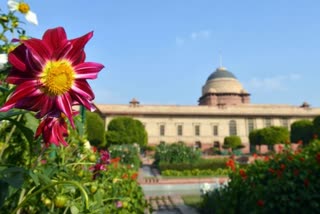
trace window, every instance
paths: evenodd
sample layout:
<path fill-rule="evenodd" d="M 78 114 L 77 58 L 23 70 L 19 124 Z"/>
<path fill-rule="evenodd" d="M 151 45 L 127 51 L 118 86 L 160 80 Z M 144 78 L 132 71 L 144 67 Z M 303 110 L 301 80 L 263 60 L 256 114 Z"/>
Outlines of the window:
<path fill-rule="evenodd" d="M 231 120 L 229 123 L 229 135 L 232 136 L 236 136 L 237 134 L 237 128 L 236 121 L 235 120 Z"/>
<path fill-rule="evenodd" d="M 214 136 L 218 136 L 218 125 L 214 125 L 213 128 L 213 134 Z"/>
<path fill-rule="evenodd" d="M 287 118 L 283 118 L 282 120 L 281 118 L 281 125 L 286 128 L 289 128 L 289 122 Z"/>
<path fill-rule="evenodd" d="M 200 136 L 200 127 L 201 126 L 197 125 L 195 127 L 195 136 Z"/>
<path fill-rule="evenodd" d="M 177 134 L 178 136 L 182 136 L 183 134 L 183 129 L 182 125 L 178 125 L 177 128 Z"/>
<path fill-rule="evenodd" d="M 164 136 L 165 134 L 165 125 L 160 125 L 160 136 Z"/>
<path fill-rule="evenodd" d="M 272 126 L 272 122 L 271 118 L 265 118 L 264 123 L 265 121 L 265 127 L 268 127 Z"/>
<path fill-rule="evenodd" d="M 247 121 L 248 125 L 247 123 L 248 127 L 248 133 L 252 132 L 255 128 L 254 119 L 248 119 Z"/>

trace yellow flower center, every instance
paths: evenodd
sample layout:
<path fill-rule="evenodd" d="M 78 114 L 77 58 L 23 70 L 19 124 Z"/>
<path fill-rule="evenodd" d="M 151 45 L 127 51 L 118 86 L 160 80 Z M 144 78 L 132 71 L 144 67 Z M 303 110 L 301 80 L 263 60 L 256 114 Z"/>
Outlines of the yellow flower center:
<path fill-rule="evenodd" d="M 20 2 L 18 6 L 18 10 L 22 13 L 25 14 L 29 12 L 30 8 L 28 4 L 24 2 Z"/>
<path fill-rule="evenodd" d="M 65 60 L 62 60 L 58 61 L 48 61 L 44 67 L 43 71 L 40 77 L 40 80 L 43 84 L 43 89 L 42 87 L 43 92 L 49 95 L 50 96 L 57 96 L 65 93 L 70 90 L 74 82 L 75 77 L 75 73 L 71 63 Z"/>

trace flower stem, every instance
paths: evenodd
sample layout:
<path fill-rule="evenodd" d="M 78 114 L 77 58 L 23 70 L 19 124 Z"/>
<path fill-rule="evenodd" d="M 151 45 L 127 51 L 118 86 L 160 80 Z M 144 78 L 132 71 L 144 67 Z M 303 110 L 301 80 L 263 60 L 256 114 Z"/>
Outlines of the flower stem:
<path fill-rule="evenodd" d="M 85 200 L 85 206 L 87 210 L 89 207 L 89 199 L 87 194 L 85 190 L 78 182 L 72 181 L 61 181 L 59 182 L 55 182 L 43 187 L 40 189 L 27 196 L 26 197 L 22 202 L 18 204 L 18 205 L 14 210 L 12 213 L 12 214 L 16 214 L 18 210 L 24 206 L 27 202 L 29 199 L 38 194 L 49 188 L 54 187 L 52 186 L 59 185 L 68 184 L 73 185 L 79 188 L 80 191 Z"/>

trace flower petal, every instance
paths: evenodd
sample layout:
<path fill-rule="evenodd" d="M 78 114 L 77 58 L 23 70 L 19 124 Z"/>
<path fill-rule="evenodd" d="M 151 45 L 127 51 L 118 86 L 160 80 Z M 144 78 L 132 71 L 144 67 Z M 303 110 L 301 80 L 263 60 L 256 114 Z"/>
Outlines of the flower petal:
<path fill-rule="evenodd" d="M 83 51 L 84 47 L 88 41 L 92 38 L 93 34 L 93 32 L 89 32 L 83 36 L 70 40 L 70 41 L 73 46 L 73 48 L 69 53 L 67 58 L 72 62 L 73 62 L 73 65 L 75 65 L 79 63 L 84 62 L 79 60 L 84 60 L 83 56 Z"/>
<path fill-rule="evenodd" d="M 98 72 L 101 71 L 104 67 L 105 66 L 99 63 L 89 62 L 85 62 L 75 66 L 76 75 L 76 79 L 96 79 L 97 77 Z"/>
<path fill-rule="evenodd" d="M 25 65 L 26 57 L 26 50 L 27 52 L 26 46 L 22 44 L 17 47 L 11 52 L 9 53 L 8 58 L 10 64 L 14 67 L 21 71 L 25 71 L 26 69 L 26 63 Z"/>
<path fill-rule="evenodd" d="M 24 105 L 23 102 L 27 97 L 34 96 L 38 94 L 39 94 L 39 92 L 37 88 L 35 87 L 36 83 L 36 81 L 27 81 L 19 85 L 10 97 L 8 101 L 0 108 L 0 112 L 3 111 L 7 111 L 11 109 L 19 106 Z"/>
<path fill-rule="evenodd" d="M 94 94 L 91 89 L 91 88 L 88 83 L 84 80 L 77 80 L 76 82 L 75 80 L 73 87 L 72 85 L 72 90 L 73 92 L 78 94 L 86 98 L 86 99 L 93 100 L 95 96 L 94 95 Z"/>
<path fill-rule="evenodd" d="M 48 45 L 52 50 L 52 52 L 57 49 L 64 45 L 68 42 L 66 33 L 64 29 L 65 28 L 59 27 L 51 29 L 50 29 L 45 32 L 43 36 L 43 38 L 44 42 L 48 44 Z"/>
<path fill-rule="evenodd" d="M 71 102 L 70 104 L 71 99 L 70 95 L 67 93 L 59 96 L 57 96 L 56 101 L 57 106 L 66 116 L 69 120 L 72 127 L 75 128 L 74 122 L 72 118 L 72 113 Z"/>
<path fill-rule="evenodd" d="M 31 52 L 32 53 L 32 57 L 40 64 L 43 65 L 45 64 L 47 60 L 51 58 L 51 51 L 47 44 L 42 41 L 42 40 L 32 38 L 34 39 L 24 40 L 23 43 Z"/>
<path fill-rule="evenodd" d="M 17 10 L 18 9 L 19 3 L 13 0 L 8 0 L 7 4 L 10 11 L 12 12 Z"/>
<path fill-rule="evenodd" d="M 35 25 L 38 25 L 37 15 L 33 12 L 32 11 L 28 11 L 25 16 L 26 20 L 31 23 Z"/>

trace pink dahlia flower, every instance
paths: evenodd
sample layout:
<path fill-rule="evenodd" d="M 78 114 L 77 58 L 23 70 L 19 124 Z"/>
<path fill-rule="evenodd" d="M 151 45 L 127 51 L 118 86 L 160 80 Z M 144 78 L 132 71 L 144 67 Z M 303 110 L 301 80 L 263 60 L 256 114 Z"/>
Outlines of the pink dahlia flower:
<path fill-rule="evenodd" d="M 64 139 L 68 134 L 67 124 L 65 120 L 65 116 L 62 114 L 57 113 L 55 114 L 46 116 L 40 123 L 36 131 L 35 136 L 37 139 L 42 133 L 42 137 L 47 146 L 51 143 L 52 143 L 58 146 L 61 144 L 65 146 L 69 145 L 68 144 Z"/>
<path fill-rule="evenodd" d="M 91 111 L 95 109 L 92 103 L 94 95 L 86 79 L 95 79 L 99 71 L 103 69 L 103 65 L 98 63 L 90 62 L 85 62 L 85 57 L 84 46 L 93 35 L 93 31 L 79 38 L 68 40 L 65 31 L 62 27 L 47 30 L 41 39 L 30 39 L 21 41 L 22 43 L 8 55 L 8 60 L 12 67 L 6 82 L 17 85 L 15 90 L 8 100 L 0 110 L 1 111 L 7 111 L 12 108 L 19 108 L 38 112 L 37 117 L 40 118 L 53 112 L 63 112 L 66 116 L 74 128 L 74 123 L 72 117 L 72 105 L 82 105 Z"/>

